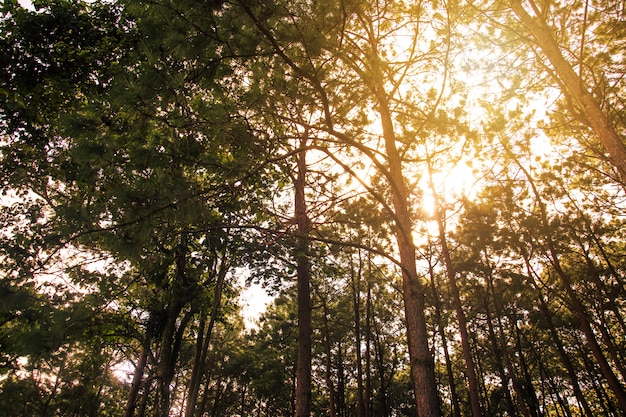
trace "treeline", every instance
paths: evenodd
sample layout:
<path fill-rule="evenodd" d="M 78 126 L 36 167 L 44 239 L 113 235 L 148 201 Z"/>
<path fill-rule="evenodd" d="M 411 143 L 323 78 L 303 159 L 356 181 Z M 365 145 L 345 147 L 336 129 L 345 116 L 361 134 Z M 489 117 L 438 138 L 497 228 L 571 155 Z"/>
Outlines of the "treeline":
<path fill-rule="evenodd" d="M 577 1 L 567 5 L 533 1 L 213 1 L 35 1 L 28 8 L 12 0 L 3 2 L 0 30 L 1 221 L 0 248 L 0 416 L 421 416 L 623 416 L 626 409 L 626 217 L 626 168 L 624 92 L 626 21 L 622 2 Z M 238 302 L 241 280 L 262 284 L 275 298 L 253 328 L 246 330 Z"/>

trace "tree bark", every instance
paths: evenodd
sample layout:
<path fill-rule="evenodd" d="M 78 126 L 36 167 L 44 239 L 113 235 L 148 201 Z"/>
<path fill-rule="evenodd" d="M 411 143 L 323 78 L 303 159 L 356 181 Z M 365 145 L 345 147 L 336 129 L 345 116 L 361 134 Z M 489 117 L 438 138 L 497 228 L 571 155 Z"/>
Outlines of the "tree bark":
<path fill-rule="evenodd" d="M 379 382 L 380 386 L 378 394 L 381 412 L 380 417 L 388 417 L 390 413 L 388 402 L 388 388 L 393 377 L 394 373 L 394 369 L 392 369 L 387 377 L 385 371 L 385 359 L 383 342 L 381 339 L 381 329 L 377 324 L 376 320 L 373 320 L 374 336 L 374 346 L 376 367 L 378 371 Z"/>
<path fill-rule="evenodd" d="M 366 298 L 366 309 L 365 332 L 365 380 L 366 384 L 365 389 L 365 417 L 371 417 L 372 409 L 372 385 L 371 362 L 371 344 L 372 334 L 371 330 L 372 310 L 372 296 L 371 291 L 372 281 L 371 260 L 368 254 L 368 264 Z"/>
<path fill-rule="evenodd" d="M 429 260 L 430 265 L 429 270 L 433 295 L 435 302 L 435 318 L 439 335 L 441 339 L 444 356 L 446 363 L 446 367 L 450 391 L 452 411 L 452 415 L 455 417 L 461 417 L 461 411 L 458 394 L 456 388 L 456 384 L 449 351 L 447 338 L 442 318 L 442 308 L 436 283 L 432 262 Z"/>
<path fill-rule="evenodd" d="M 182 303 L 175 296 L 167 310 L 167 319 L 161 337 L 161 342 L 159 352 L 159 359 L 157 369 L 157 376 L 159 395 L 159 400 L 157 403 L 155 414 L 156 417 L 168 417 L 170 405 L 170 384 L 173 378 L 172 367 L 174 347 L 174 341 L 176 330 L 176 321 L 182 309 Z"/>
<path fill-rule="evenodd" d="M 494 350 L 494 360 L 501 382 L 501 386 L 505 399 L 508 414 L 513 417 L 518 416 L 509 388 L 509 377 L 506 372 L 504 362 L 503 363 L 501 348 L 496 335 L 493 325 L 493 319 L 489 305 L 489 297 L 487 293 L 484 302 L 489 335 L 490 340 Z"/>
<path fill-rule="evenodd" d="M 143 378 L 144 371 L 146 366 L 148 354 L 146 346 L 142 346 L 139 360 L 137 366 L 135 367 L 135 371 L 131 385 L 131 389 L 128 395 L 124 416 L 125 417 L 133 417 L 135 411 L 137 398 L 140 390 L 141 382 Z"/>
<path fill-rule="evenodd" d="M 438 194 L 436 190 L 432 176 L 432 172 L 429 159 L 428 163 L 429 185 L 433 194 L 436 222 L 437 222 L 441 251 L 445 268 L 450 293 L 455 308 L 461 341 L 462 349 L 467 377 L 470 404 L 473 417 L 482 417 L 483 413 L 480 402 L 478 383 L 475 369 L 476 369 L 472 354 L 472 349 L 469 342 L 469 337 L 467 329 L 467 320 L 463 307 L 456 279 L 456 273 L 452 261 L 446 237 L 445 214 Z"/>
<path fill-rule="evenodd" d="M 307 174 L 306 154 L 307 138 L 303 137 L 300 142 L 300 151 L 297 156 L 297 176 L 294 181 L 295 193 L 295 220 L 297 227 L 297 239 L 295 253 L 297 275 L 298 325 L 298 349 L 296 379 L 296 402 L 295 417 L 309 417 L 311 412 L 311 381 L 312 339 L 312 312 L 310 287 L 309 242 L 307 236 L 310 226 L 307 212 L 305 194 L 306 172 Z"/>
<path fill-rule="evenodd" d="M 578 375 L 569 356 L 566 352 L 553 320 L 553 316 L 549 309 L 546 301 L 541 293 L 536 281 L 534 277 L 534 273 L 527 255 L 524 252 L 523 256 L 530 280 L 535 290 L 538 294 L 539 302 L 539 307 L 543 314 L 547 324 L 550 334 L 571 381 L 574 394 L 587 417 L 592 417 L 593 415 L 589 405 L 584 396 L 579 383 Z"/>
<path fill-rule="evenodd" d="M 613 126 L 605 115 L 597 101 L 589 91 L 584 81 L 574 70 L 572 66 L 563 56 L 559 46 L 546 23 L 538 18 L 534 18 L 523 8 L 521 0 L 509 0 L 510 6 L 522 23 L 531 34 L 551 63 L 560 82 L 562 93 L 571 98 L 578 106 L 588 125 L 598 137 L 608 154 L 608 159 L 619 172 L 622 181 L 626 181 L 626 148 Z M 579 65 L 583 65 L 582 61 Z"/>
<path fill-rule="evenodd" d="M 227 264 L 222 262 L 219 269 L 214 289 L 213 302 L 210 314 L 210 318 L 205 335 L 204 332 L 206 317 L 202 318 L 198 332 L 194 362 L 190 382 L 188 398 L 186 404 L 185 417 L 193 417 L 198 398 L 199 390 L 204 372 L 209 345 L 214 327 L 221 304 L 221 298 L 223 286 L 228 269 Z"/>
<path fill-rule="evenodd" d="M 364 417 L 365 412 L 365 408 L 363 390 L 363 371 L 361 345 L 361 341 L 360 292 L 361 270 L 361 261 L 359 258 L 358 272 L 355 274 L 353 262 L 351 260 L 351 281 L 353 304 L 354 332 L 354 343 L 356 357 L 357 379 L 357 417 Z"/>
<path fill-rule="evenodd" d="M 323 333 L 324 345 L 326 356 L 325 364 L 326 368 L 325 373 L 326 383 L 328 391 L 329 407 L 329 417 L 336 417 L 335 395 L 336 396 L 334 384 L 332 378 L 332 355 L 328 319 L 328 307 L 324 293 L 320 295 L 323 312 Z"/>
<path fill-rule="evenodd" d="M 575 290 L 569 275 L 563 269 L 552 237 L 550 233 L 547 211 L 544 203 L 531 175 L 522 165 L 517 159 L 513 158 L 526 177 L 528 181 L 539 208 L 540 217 L 540 221 L 545 231 L 545 236 L 547 248 L 547 255 L 551 262 L 553 268 L 559 278 L 569 302 L 569 306 L 571 310 L 577 317 L 580 323 L 580 328 L 585 336 L 587 342 L 596 360 L 601 372 L 619 404 L 621 409 L 626 410 L 626 391 L 623 384 L 613 370 L 613 368 L 608 361 L 592 327 L 591 316 Z"/>
<path fill-rule="evenodd" d="M 374 90 L 378 112 L 380 116 L 388 166 L 391 188 L 393 196 L 393 204 L 396 220 L 396 229 L 395 233 L 402 267 L 402 282 L 410 368 L 418 414 L 421 417 L 439 417 L 440 410 L 434 368 L 434 359 L 430 351 L 428 343 L 428 334 L 425 315 L 425 295 L 427 286 L 421 281 L 417 273 L 416 256 L 416 251 L 412 237 L 413 223 L 409 209 L 408 193 L 403 172 L 401 158 L 397 148 L 396 137 L 388 101 L 379 68 L 378 57 L 374 57 L 373 69 L 375 82 Z M 374 44 L 373 50 L 377 49 Z"/>
<path fill-rule="evenodd" d="M 526 403 L 527 397 L 523 392 L 521 388 L 517 377 L 515 368 L 511 360 L 506 340 L 507 338 L 504 332 L 504 326 L 502 320 L 504 317 L 501 305 L 500 306 L 499 298 L 496 293 L 493 281 L 493 277 L 491 273 L 489 273 L 487 282 L 493 303 L 497 321 L 500 344 L 500 350 L 502 359 L 507 371 L 507 374 L 511 381 L 512 386 L 517 398 L 518 407 L 524 417 L 531 417 L 531 412 Z M 487 253 L 484 253 L 485 260 L 489 259 Z"/>

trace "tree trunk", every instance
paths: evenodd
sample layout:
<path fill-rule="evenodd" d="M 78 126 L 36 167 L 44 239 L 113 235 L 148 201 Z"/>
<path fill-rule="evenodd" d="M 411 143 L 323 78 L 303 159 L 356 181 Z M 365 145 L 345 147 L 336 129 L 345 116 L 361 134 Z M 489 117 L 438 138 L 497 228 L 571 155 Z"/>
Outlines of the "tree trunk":
<path fill-rule="evenodd" d="M 575 397 L 584 411 L 587 417 L 592 417 L 593 413 L 590 408 L 588 403 L 585 398 L 579 384 L 578 375 L 569 356 L 566 352 L 560 337 L 554 324 L 553 317 L 543 296 L 539 291 L 539 288 L 534 277 L 534 272 L 526 255 L 524 256 L 526 267 L 529 273 L 529 277 L 535 290 L 538 294 L 539 303 L 539 307 L 543 314 L 545 319 L 552 339 L 556 347 L 562 362 L 567 372 L 571 382 Z"/>
<path fill-rule="evenodd" d="M 381 410 L 381 417 L 388 417 L 390 413 L 388 402 L 388 388 L 392 379 L 393 379 L 394 369 L 386 379 L 385 374 L 385 359 L 383 342 L 381 340 L 381 335 L 380 328 L 374 319 L 373 324 L 375 335 L 374 341 L 375 359 L 379 375 L 379 383 L 380 385 L 378 398 L 379 398 Z"/>
<path fill-rule="evenodd" d="M 508 349 L 502 319 L 504 318 L 502 309 L 495 291 L 492 274 L 490 273 L 488 277 L 488 288 L 491 294 L 496 315 L 496 319 L 498 324 L 498 329 L 500 344 L 500 351 L 509 377 L 518 401 L 519 409 L 524 417 L 531 417 L 531 412 L 526 403 L 527 398 L 520 386 L 519 381 L 516 375 L 516 371 L 511 360 Z M 485 259 L 489 259 L 487 253 L 485 253 Z"/>
<path fill-rule="evenodd" d="M 452 414 L 456 417 L 461 417 L 461 412 L 454 374 L 450 357 L 447 338 L 441 315 L 442 309 L 439 293 L 437 289 L 433 267 L 431 262 L 429 259 L 429 272 L 431 281 L 431 285 L 435 302 L 435 318 L 438 330 L 442 343 L 442 348 L 445 359 L 451 398 Z"/>
<path fill-rule="evenodd" d="M 323 337 L 326 356 L 325 364 L 326 368 L 325 373 L 326 383 L 328 391 L 329 403 L 329 417 L 336 417 L 335 395 L 336 397 L 335 389 L 332 378 L 332 355 L 328 319 L 328 308 L 325 296 L 325 294 L 320 294 L 323 312 Z"/>
<path fill-rule="evenodd" d="M 136 405 L 144 374 L 147 363 L 149 346 L 149 336 L 150 332 L 149 328 L 146 332 L 146 339 L 142 345 L 139 360 L 135 369 L 131 386 L 127 399 L 125 410 L 124 417 L 133 417 L 136 407 Z M 148 327 L 149 327 L 153 317 L 149 320 Z"/>
<path fill-rule="evenodd" d="M 210 314 L 211 317 L 206 332 L 204 336 L 205 318 L 203 315 L 198 333 L 193 365 L 185 413 L 185 417 L 193 417 L 197 402 L 199 390 L 204 372 L 206 360 L 213 329 L 220 309 L 222 292 L 223 286 L 228 269 L 227 263 L 223 261 L 217 274 L 213 297 L 213 302 Z"/>
<path fill-rule="evenodd" d="M 569 302 L 569 306 L 572 311 L 577 317 L 580 323 L 580 327 L 604 377 L 622 409 L 626 411 L 626 392 L 620 380 L 614 372 L 603 351 L 592 328 L 591 317 L 586 308 L 575 291 L 569 275 L 563 269 L 552 237 L 550 233 L 548 217 L 545 205 L 531 175 L 522 165 L 517 159 L 513 158 L 527 179 L 534 195 L 539 208 L 540 217 L 540 221 L 545 231 L 545 236 L 547 247 L 547 255 L 551 262 L 553 267 L 559 278 Z"/>
<path fill-rule="evenodd" d="M 572 99 L 578 106 L 588 125 L 596 134 L 608 153 L 608 159 L 619 171 L 622 181 L 626 181 L 626 148 L 610 122 L 593 96 L 589 91 L 584 81 L 574 70 L 572 66 L 563 56 L 559 46 L 546 23 L 539 17 L 535 18 L 531 17 L 521 4 L 521 0 L 510 0 L 510 6 L 525 27 L 529 31 L 550 61 L 560 81 L 562 93 Z M 583 65 L 582 61 L 579 65 Z"/>
<path fill-rule="evenodd" d="M 360 323 L 361 319 L 360 314 L 360 292 L 361 270 L 361 260 L 359 259 L 358 271 L 356 274 L 354 270 L 355 269 L 351 257 L 351 281 L 353 304 L 354 332 L 354 343 L 356 358 L 357 380 L 357 417 L 364 417 L 365 409 L 363 391 L 363 371 L 361 345 L 361 334 Z"/>
<path fill-rule="evenodd" d="M 517 317 L 513 317 L 512 320 L 515 331 L 518 362 L 525 382 L 525 389 L 523 389 L 524 397 L 528 400 L 530 412 L 532 416 L 538 417 L 542 416 L 538 398 L 536 394 L 526 359 L 526 355 L 522 345 L 522 337 L 521 330 L 518 325 Z"/>
<path fill-rule="evenodd" d="M 372 401 L 372 386 L 371 363 L 371 341 L 372 337 L 371 330 L 372 308 L 372 304 L 371 289 L 372 283 L 371 260 L 368 254 L 368 267 L 366 301 L 365 339 L 366 344 L 365 347 L 365 379 L 366 383 L 365 392 L 365 417 L 371 417 Z"/>
<path fill-rule="evenodd" d="M 439 417 L 440 411 L 434 368 L 434 360 L 429 348 L 428 341 L 429 337 L 425 317 L 425 300 L 426 286 L 420 279 L 417 272 L 416 259 L 416 252 L 412 237 L 413 223 L 409 210 L 408 193 L 402 168 L 401 158 L 396 145 L 396 138 L 389 106 L 379 70 L 375 67 L 374 74 L 376 82 L 375 90 L 377 109 L 381 118 L 381 122 L 388 166 L 396 225 L 395 233 L 402 267 L 402 282 L 407 336 L 411 376 L 418 413 L 419 417 Z"/>
<path fill-rule="evenodd" d="M 155 413 L 155 417 L 168 417 L 170 405 L 170 386 L 173 376 L 171 371 L 173 359 L 173 347 L 176 330 L 176 321 L 182 308 L 182 303 L 175 296 L 167 310 L 167 319 L 161 337 L 161 342 L 159 352 L 159 359 L 157 369 L 157 375 L 159 398 Z"/>
<path fill-rule="evenodd" d="M 494 350 L 494 357 L 495 365 L 501 381 L 501 386 L 505 399 L 508 414 L 513 417 L 518 415 L 512 399 L 508 384 L 509 378 L 506 372 L 502 357 L 501 347 L 497 340 L 495 331 L 493 327 L 493 319 L 490 307 L 489 306 L 489 297 L 487 293 L 486 295 L 484 303 L 488 327 L 489 337 Z"/>
<path fill-rule="evenodd" d="M 464 311 L 456 279 L 456 275 L 450 254 L 446 236 L 445 215 L 446 215 L 441 203 L 433 181 L 430 160 L 428 160 L 428 164 L 429 184 L 433 195 L 436 221 L 437 222 L 440 245 L 450 292 L 455 309 L 459 330 L 467 378 L 470 404 L 473 417 L 481 417 L 483 413 L 480 402 L 479 391 L 474 362 L 467 329 L 467 319 Z"/>
<path fill-rule="evenodd" d="M 346 417 L 347 413 L 347 406 L 345 398 L 345 372 L 343 364 L 343 348 L 340 340 L 338 347 L 337 364 L 338 383 L 337 392 L 337 409 L 339 417 Z"/>
<path fill-rule="evenodd" d="M 296 404 L 295 417 L 309 417 L 311 412 L 311 387 L 312 333 L 312 312 L 310 286 L 309 243 L 307 236 L 310 226 L 307 214 L 305 195 L 305 185 L 307 169 L 306 154 L 307 138 L 303 137 L 300 142 L 300 151 L 297 156 L 297 164 L 298 168 L 297 177 L 294 181 L 295 193 L 295 221 L 297 225 L 297 239 L 295 254 L 297 275 L 298 325 L 298 349 L 296 379 Z"/>

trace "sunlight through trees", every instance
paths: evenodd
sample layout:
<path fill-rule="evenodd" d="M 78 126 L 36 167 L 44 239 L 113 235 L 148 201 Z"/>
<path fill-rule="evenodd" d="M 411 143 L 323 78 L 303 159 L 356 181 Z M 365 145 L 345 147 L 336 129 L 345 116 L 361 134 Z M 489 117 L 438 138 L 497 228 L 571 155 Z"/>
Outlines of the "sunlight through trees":
<path fill-rule="evenodd" d="M 626 16 L 623 2 L 584 0 L 563 3 L 532 0 L 419 1 L 387 0 L 206 0 L 32 1 L 5 0 L 0 25 L 0 222 L 0 416 L 122 416 L 126 417 L 275 416 L 385 417 L 402 416 L 623 416 L 626 409 L 626 119 L 624 112 Z M 252 305 L 268 303 L 256 317 L 248 317 Z M 246 287 L 264 289 L 261 297 Z"/>

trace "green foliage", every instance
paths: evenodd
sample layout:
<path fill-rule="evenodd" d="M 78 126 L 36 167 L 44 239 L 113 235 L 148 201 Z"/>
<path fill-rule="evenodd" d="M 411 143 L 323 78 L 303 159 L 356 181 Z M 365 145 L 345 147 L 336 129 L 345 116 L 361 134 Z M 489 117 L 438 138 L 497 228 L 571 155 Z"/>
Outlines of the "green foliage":
<path fill-rule="evenodd" d="M 297 332 L 294 275 L 296 237 L 291 195 L 299 143 L 307 142 L 306 198 L 311 229 L 309 258 L 313 280 L 313 407 L 315 415 L 327 415 L 332 403 L 338 416 L 356 415 L 360 389 L 372 416 L 414 415 L 395 248 L 396 216 L 393 197 L 399 184 L 390 174 L 379 125 L 383 104 L 388 108 L 415 231 L 406 231 L 419 248 L 418 267 L 437 289 L 426 297 L 427 328 L 442 399 L 451 399 L 453 379 L 462 413 L 470 410 L 453 302 L 432 228 L 429 198 L 437 194 L 475 357 L 485 415 L 516 414 L 524 404 L 532 415 L 617 415 L 619 389 L 610 388 L 581 327 L 588 319 L 609 367 L 622 383 L 625 377 L 624 190 L 574 103 L 556 95 L 550 74 L 505 3 L 316 1 L 226 2 L 217 0 L 89 2 L 62 0 L 35 1 L 31 10 L 11 0 L 3 2 L 0 26 L 0 207 L 0 416 L 68 415 L 115 416 L 123 414 L 131 382 L 119 380 L 122 368 L 140 376 L 135 412 L 151 415 L 168 399 L 170 408 L 184 409 L 193 370 L 201 375 L 194 415 L 293 415 Z M 614 4 L 578 3 L 538 5 L 556 39 L 618 133 L 623 134 L 624 22 Z M 240 276 L 264 284 L 276 297 L 253 331 L 243 329 L 236 301 Z M 454 169 L 468 165 L 479 179 L 467 187 L 455 189 Z"/>

